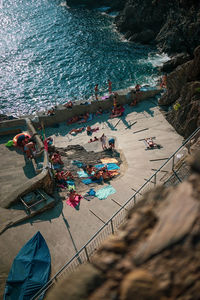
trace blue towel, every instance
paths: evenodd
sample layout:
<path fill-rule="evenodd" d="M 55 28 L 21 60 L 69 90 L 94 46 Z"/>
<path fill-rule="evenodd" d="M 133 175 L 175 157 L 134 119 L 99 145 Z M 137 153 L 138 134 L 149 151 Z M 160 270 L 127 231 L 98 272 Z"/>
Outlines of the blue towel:
<path fill-rule="evenodd" d="M 107 165 L 107 169 L 110 170 L 116 170 L 121 168 L 117 165 L 118 164 L 113 163 L 108 163 Z"/>
<path fill-rule="evenodd" d="M 96 191 L 95 193 L 94 189 L 90 189 L 89 192 L 86 193 L 90 196 L 95 196 L 96 195 Z"/>
<path fill-rule="evenodd" d="M 78 176 L 81 178 L 82 177 L 86 177 L 86 178 L 90 176 L 86 173 L 87 172 L 80 170 L 82 171 L 77 171 Z"/>
<path fill-rule="evenodd" d="M 95 165 L 95 168 L 100 169 L 104 167 L 105 166 L 107 165 L 104 164 L 99 164 Z"/>
<path fill-rule="evenodd" d="M 88 184 L 87 185 L 92 183 L 93 182 L 92 179 L 89 178 L 81 180 L 84 184 Z"/>
<path fill-rule="evenodd" d="M 83 166 L 83 162 L 82 164 L 81 162 L 77 160 L 73 160 L 72 163 L 74 165 L 75 165 L 80 168 Z"/>
<path fill-rule="evenodd" d="M 96 197 L 97 197 L 101 200 L 105 199 L 110 195 L 115 193 L 117 191 L 110 185 L 108 185 L 96 191 Z"/>
<path fill-rule="evenodd" d="M 75 182 L 72 180 L 68 180 L 66 181 L 68 185 L 75 185 Z"/>

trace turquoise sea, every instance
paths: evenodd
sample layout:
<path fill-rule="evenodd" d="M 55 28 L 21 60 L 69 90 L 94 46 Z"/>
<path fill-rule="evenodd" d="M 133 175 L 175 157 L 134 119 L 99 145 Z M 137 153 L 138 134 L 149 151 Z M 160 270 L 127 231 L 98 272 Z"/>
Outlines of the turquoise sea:
<path fill-rule="evenodd" d="M 122 37 L 115 29 L 113 22 L 113 17 L 102 13 L 102 9 L 89 11 L 83 7 L 67 8 L 66 3 L 56 0 L 1 0 L 0 17 L 0 90 L 0 113 L 17 115 L 34 113 L 60 103 L 64 103 L 69 99 L 86 99 L 94 93 L 94 86 L 97 82 L 102 92 L 107 90 L 107 78 L 112 81 L 114 90 L 141 83 L 154 85 L 158 75 L 156 65 L 165 60 L 165 56 L 158 56 L 155 49 L 127 42 Z"/>

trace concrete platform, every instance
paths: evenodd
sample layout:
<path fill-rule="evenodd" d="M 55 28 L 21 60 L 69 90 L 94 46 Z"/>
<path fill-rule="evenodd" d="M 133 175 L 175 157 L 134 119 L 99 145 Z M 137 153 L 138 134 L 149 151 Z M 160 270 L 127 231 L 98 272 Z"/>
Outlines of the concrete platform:
<path fill-rule="evenodd" d="M 0 236 L 0 253 L 1 251 L 0 263 L 4 272 L 1 278 L 1 283 L 4 284 L 5 280 L 5 275 L 9 270 L 14 258 L 22 246 L 39 230 L 45 238 L 50 250 L 52 261 L 52 275 L 62 267 L 88 240 L 120 207 L 134 193 L 133 189 L 137 189 L 145 183 L 145 179 L 149 178 L 154 172 L 152 168 L 157 169 L 165 160 L 152 162 L 151 159 L 167 158 L 181 145 L 183 138 L 177 134 L 170 124 L 166 120 L 153 101 L 144 101 L 134 108 L 127 107 L 125 115 L 118 124 L 118 118 L 114 119 L 108 119 L 108 114 L 101 117 L 96 117 L 86 125 L 97 126 L 101 129 L 92 135 L 99 137 L 104 133 L 108 137 L 112 136 L 116 138 L 116 148 L 123 153 L 125 161 L 121 168 L 123 175 L 111 183 L 118 192 L 103 200 L 94 199 L 90 201 L 82 200 L 78 211 L 67 205 L 65 201 L 60 201 L 56 207 L 18 226 L 10 228 Z M 88 145 L 89 138 L 85 132 L 74 137 L 67 134 L 72 128 L 82 127 L 82 125 L 70 126 L 64 124 L 56 128 L 46 128 L 45 132 L 47 136 L 53 135 L 56 146 L 61 147 L 74 144 L 87 145 L 88 151 L 90 146 Z M 139 140 L 147 137 L 156 137 L 155 142 L 162 145 L 162 149 L 157 149 L 150 151 L 145 151 L 145 144 Z M 96 146 L 91 144 L 91 147 L 101 149 L 101 144 L 97 142 Z M 135 125 L 126 129 L 131 124 L 136 121 Z M 141 131 L 146 128 L 147 130 Z"/>

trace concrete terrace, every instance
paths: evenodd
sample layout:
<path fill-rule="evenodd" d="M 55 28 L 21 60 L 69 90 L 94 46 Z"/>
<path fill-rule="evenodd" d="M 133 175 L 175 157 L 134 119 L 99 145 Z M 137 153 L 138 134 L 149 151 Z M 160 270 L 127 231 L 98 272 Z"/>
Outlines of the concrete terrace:
<path fill-rule="evenodd" d="M 10 148 L 5 147 L 5 143 L 9 140 L 7 139 L 12 139 L 16 134 L 11 135 L 13 136 L 6 136 L 0 137 L 0 151 L 1 157 L 0 180 L 1 185 L 0 192 L 0 198 L 13 191 L 15 191 L 16 188 L 35 176 L 35 173 L 33 165 L 31 161 L 27 162 L 25 161 L 25 157 L 23 153 L 20 151 L 13 148 L 14 147 Z"/>
<path fill-rule="evenodd" d="M 167 158 L 181 145 L 183 138 L 177 134 L 173 128 L 166 120 L 164 116 L 156 105 L 155 100 L 150 100 L 139 103 L 137 107 L 133 108 L 126 106 L 125 115 L 120 122 L 118 118 L 112 119 L 108 119 L 109 115 L 105 114 L 101 117 L 96 117 L 87 124 L 93 126 L 97 126 L 101 129 L 92 135 L 99 137 L 104 133 L 108 137 L 112 136 L 116 138 L 116 149 L 121 152 L 124 158 L 124 162 L 121 166 L 121 176 L 110 183 L 116 189 L 117 193 L 112 195 L 104 200 L 98 200 L 98 198 L 88 201 L 84 199 L 81 201 L 79 211 L 67 205 L 65 201 L 60 201 L 55 208 L 17 226 L 10 228 L 0 236 L 0 248 L 1 254 L 0 263 L 5 273 L 9 271 L 13 259 L 24 244 L 39 230 L 44 237 L 50 250 L 52 261 L 52 275 L 62 267 L 88 240 L 120 207 L 134 192 L 138 188 L 145 183 L 145 179 L 149 178 L 154 172 L 152 168 L 157 169 L 166 160 L 150 161 L 152 159 L 160 159 Z M 47 136 L 53 136 L 56 147 L 65 147 L 70 144 L 79 144 L 84 146 L 89 150 L 97 150 L 101 148 L 99 142 L 88 144 L 89 138 L 85 132 L 81 133 L 74 137 L 67 134 L 72 128 L 84 126 L 82 125 L 68 126 L 62 124 L 57 128 L 46 128 L 45 132 Z M 146 151 L 144 142 L 139 140 L 147 137 L 156 137 L 155 142 L 163 146 L 161 149 Z M 136 121 L 138 122 L 127 129 L 125 128 Z M 118 204 L 112 200 L 116 200 Z"/>

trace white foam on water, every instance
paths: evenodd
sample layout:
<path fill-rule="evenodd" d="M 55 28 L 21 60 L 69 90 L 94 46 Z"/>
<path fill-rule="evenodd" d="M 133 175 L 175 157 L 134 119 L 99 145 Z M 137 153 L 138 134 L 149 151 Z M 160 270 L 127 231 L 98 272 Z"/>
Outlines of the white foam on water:
<path fill-rule="evenodd" d="M 151 63 L 153 67 L 159 67 L 163 65 L 163 63 L 164 63 L 170 60 L 170 57 L 165 53 L 161 53 L 163 54 L 156 54 L 152 55 L 150 54 L 147 60 L 147 62 Z"/>

